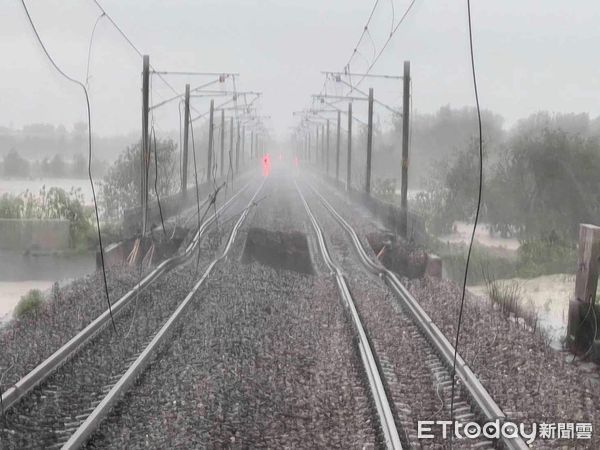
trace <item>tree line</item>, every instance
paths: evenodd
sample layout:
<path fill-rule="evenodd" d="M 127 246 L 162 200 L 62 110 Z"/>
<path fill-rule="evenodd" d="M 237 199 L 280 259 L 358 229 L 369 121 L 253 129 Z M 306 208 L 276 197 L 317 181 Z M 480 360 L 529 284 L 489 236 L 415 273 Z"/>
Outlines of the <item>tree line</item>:
<path fill-rule="evenodd" d="M 86 157 L 83 153 L 76 153 L 68 160 L 60 154 L 55 154 L 51 157 L 45 157 L 41 159 L 31 161 L 25 158 L 16 150 L 12 149 L 4 157 L 0 163 L 0 172 L 7 178 L 86 178 L 88 175 L 88 161 Z M 102 160 L 94 162 L 93 171 L 95 176 L 99 177 L 103 176 L 107 168 L 106 162 Z"/>
<path fill-rule="evenodd" d="M 484 161 L 484 180 L 482 196 L 482 220 L 492 231 L 502 236 L 527 240 L 574 241 L 577 236 L 579 223 L 600 223 L 600 118 L 590 119 L 588 114 L 558 114 L 539 112 L 517 121 L 513 126 L 505 129 L 502 117 L 490 111 L 483 111 Z M 446 105 L 434 114 L 414 114 L 412 128 L 409 178 L 410 186 L 420 191 L 410 205 L 425 217 L 428 229 L 436 235 L 450 233 L 456 221 L 472 222 L 476 207 L 479 165 L 476 111 L 471 108 L 453 109 Z M 390 178 L 399 182 L 401 129 L 400 122 L 397 118 L 392 130 L 381 135 L 378 154 L 374 158 L 374 174 L 382 179 Z"/>

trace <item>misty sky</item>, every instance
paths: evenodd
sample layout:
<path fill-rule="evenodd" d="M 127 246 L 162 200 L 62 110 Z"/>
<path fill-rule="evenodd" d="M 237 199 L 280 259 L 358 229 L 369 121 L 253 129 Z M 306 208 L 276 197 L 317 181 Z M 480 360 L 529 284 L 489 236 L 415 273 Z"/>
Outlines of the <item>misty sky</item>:
<path fill-rule="evenodd" d="M 160 70 L 228 71 L 241 73 L 237 89 L 263 91 L 262 110 L 271 116 L 270 126 L 281 137 L 298 121 L 290 113 L 308 106 L 311 94 L 318 93 L 324 81 L 320 70 L 343 70 L 374 2 L 365 0 L 204 0 L 200 1 L 104 0 L 100 2 L 142 52 L 150 54 L 153 66 Z M 474 36 L 481 105 L 504 116 L 508 124 L 535 111 L 587 112 L 594 117 L 600 114 L 600 65 L 597 58 L 600 45 L 600 5 L 599 1 L 531 0 L 473 1 Z M 419 0 L 372 72 L 400 75 L 404 58 L 411 60 L 414 92 L 413 108 L 429 113 L 448 103 L 456 107 L 474 104 L 468 49 L 466 1 Z M 36 43 L 19 1 L 0 0 L 0 54 L 4 57 L 0 74 L 0 126 L 20 127 L 30 122 L 64 123 L 68 127 L 86 117 L 81 89 L 58 77 Z M 94 132 L 106 135 L 139 131 L 140 125 L 140 82 L 141 60 L 104 18 L 98 24 L 91 50 L 90 79 Z M 29 10 L 50 52 L 70 76 L 85 80 L 90 34 L 100 12 L 91 0 L 28 0 Z M 393 4 L 397 21 L 409 0 L 381 0 L 370 27 L 371 37 L 363 41 L 351 69 L 361 72 L 390 32 Z M 362 88 L 374 87 L 377 95 L 392 105 L 400 105 L 401 82 L 363 82 Z M 157 130 L 170 130 L 178 127 L 177 108 L 163 108 L 154 117 Z M 152 98 L 156 102 L 173 94 L 155 78 Z M 209 79 L 168 78 L 179 91 L 185 83 L 198 84 Z M 206 100 L 196 100 L 194 105 L 200 112 L 207 108 Z"/>

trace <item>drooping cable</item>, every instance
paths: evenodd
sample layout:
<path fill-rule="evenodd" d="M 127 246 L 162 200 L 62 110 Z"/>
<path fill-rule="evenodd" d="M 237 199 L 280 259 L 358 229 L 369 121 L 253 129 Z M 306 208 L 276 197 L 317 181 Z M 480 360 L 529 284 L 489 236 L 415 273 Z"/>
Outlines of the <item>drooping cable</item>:
<path fill-rule="evenodd" d="M 60 75 L 69 81 L 81 87 L 84 92 L 85 96 L 88 120 L 88 175 L 91 186 L 94 206 L 101 260 L 104 288 L 109 310 L 112 325 L 115 332 L 117 331 L 112 312 L 112 307 L 110 299 L 107 281 L 103 247 L 100 226 L 99 215 L 95 190 L 92 174 L 92 168 L 91 164 L 92 158 L 92 137 L 91 110 L 88 92 L 86 87 L 82 82 L 67 75 L 56 63 L 45 46 L 34 24 L 24 0 L 20 0 L 28 20 L 31 26 L 37 41 L 40 45 L 47 58 Z"/>
<path fill-rule="evenodd" d="M 454 421 L 454 400 L 456 365 L 461 327 L 464 310 L 464 304 L 468 272 L 473 245 L 480 211 L 483 183 L 483 149 L 482 126 L 481 115 L 478 92 L 474 58 L 472 28 L 470 0 L 467 0 L 468 25 L 469 33 L 469 41 L 472 76 L 476 105 L 478 122 L 479 144 L 479 180 L 477 205 L 474 222 L 469 244 L 465 268 L 461 297 L 454 348 L 453 365 L 452 372 L 451 405 L 450 407 L 451 421 Z"/>
<path fill-rule="evenodd" d="M 101 13 L 96 20 L 91 33 L 90 38 L 88 49 L 88 53 L 87 64 L 86 70 L 85 85 L 89 87 L 89 73 L 91 58 L 91 54 L 93 41 L 95 34 L 95 33 L 97 26 L 101 19 L 105 17 L 105 13 Z"/>
<path fill-rule="evenodd" d="M 106 11 L 101 5 L 98 0 L 92 0 L 95 4 L 106 17 L 119 33 L 125 40 L 134 51 L 141 57 L 143 56 L 142 52 L 135 46 L 131 40 L 113 19 Z M 161 80 L 174 94 L 178 95 L 178 93 L 172 85 L 159 73 L 158 76 Z M 150 69 L 154 72 L 156 72 L 155 68 L 150 64 Z"/>
<path fill-rule="evenodd" d="M 196 154 L 194 134 L 193 127 L 193 123 L 190 118 L 189 124 L 191 136 L 194 167 L 195 188 L 196 190 L 197 209 L 198 223 L 198 231 L 201 225 L 200 210 L 200 202 L 199 191 L 198 178 L 197 167 Z"/>
<path fill-rule="evenodd" d="M 158 187 L 158 180 L 159 172 L 158 167 L 157 146 L 155 130 L 153 125 L 151 129 L 152 137 L 153 137 L 154 149 L 155 173 L 154 188 L 157 199 L 157 204 L 159 209 L 159 213 L 161 221 L 163 233 L 166 238 L 167 236 L 162 209 Z"/>
<path fill-rule="evenodd" d="M 395 11 L 394 0 L 390 0 L 390 3 L 392 12 L 391 23 L 391 27 L 390 31 L 392 34 L 395 23 Z"/>
<path fill-rule="evenodd" d="M 357 42 L 353 48 L 353 51 L 350 57 L 345 65 L 345 67 L 349 67 L 350 64 L 354 56 L 357 52 L 358 47 L 362 41 L 367 31 L 374 14 L 379 2 L 379 0 L 376 0 L 373 6 L 368 19 L 359 38 Z"/>
<path fill-rule="evenodd" d="M 416 0 L 412 0 L 411 2 L 398 22 L 391 32 L 387 39 L 380 50 L 377 54 L 372 62 L 369 66 L 366 71 L 359 80 L 354 86 L 355 87 L 359 86 L 362 82 L 368 75 L 383 53 L 391 41 L 393 37 L 408 15 L 412 8 L 416 2 Z"/>

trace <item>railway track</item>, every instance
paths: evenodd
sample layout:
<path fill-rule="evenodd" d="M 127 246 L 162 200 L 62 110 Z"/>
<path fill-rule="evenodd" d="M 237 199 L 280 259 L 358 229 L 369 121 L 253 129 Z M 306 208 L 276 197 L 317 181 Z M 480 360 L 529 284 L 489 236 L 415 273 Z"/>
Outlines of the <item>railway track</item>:
<path fill-rule="evenodd" d="M 393 449 L 403 449 L 384 385 L 384 381 L 355 304 L 341 269 L 332 259 L 327 248 L 323 232 L 317 220 L 305 199 L 298 185 L 296 184 L 297 190 L 317 236 L 318 246 L 327 266 L 334 274 L 339 293 L 345 305 L 349 312 L 358 337 L 358 347 L 360 355 L 367 378 L 372 398 L 378 414 L 378 419 L 386 448 Z"/>
<path fill-rule="evenodd" d="M 53 361 L 45 366 L 48 373 L 10 404 L 11 410 L 3 417 L 1 432 L 10 438 L 8 448 L 79 448 L 86 443 L 162 348 L 217 264 L 227 256 L 252 205 L 264 185 L 263 180 L 232 228 L 222 253 L 209 263 L 199 279 L 191 271 L 185 272 L 185 266 L 215 216 L 211 216 L 198 231 L 182 255 L 178 256 L 172 266 L 145 278 L 136 288 L 137 292 L 126 294 L 118 303 L 143 291 L 146 287 L 176 267 L 181 266 L 164 278 L 158 297 L 164 297 L 164 301 L 150 302 L 146 321 L 135 318 L 135 309 L 121 303 L 117 320 L 131 324 L 132 339 L 126 342 L 110 333 L 102 333 L 108 322 L 91 333 L 82 331 L 79 344 L 69 352 L 64 349 L 62 362 Z M 371 258 L 353 228 L 313 186 L 307 183 L 312 200 L 308 201 L 298 183 L 294 180 L 295 187 L 313 228 L 318 249 L 328 270 L 333 274 L 336 287 L 354 330 L 358 352 L 385 447 L 395 449 L 420 447 L 414 427 L 416 419 L 411 412 L 411 402 L 399 387 L 404 381 L 395 370 L 393 358 L 388 358 L 386 346 L 373 336 L 371 324 L 362 317 L 360 290 L 354 291 L 345 264 L 345 257 L 340 258 L 338 252 L 348 253 L 348 243 L 330 242 L 321 221 L 338 223 L 350 242 L 354 259 L 369 273 L 383 280 L 393 294 L 394 314 L 412 343 L 419 349 L 421 369 L 435 380 L 437 394 L 442 404 L 441 409 L 449 409 L 453 347 L 400 282 L 396 275 Z M 457 387 L 454 399 L 456 421 L 463 422 L 500 419 L 501 423 L 506 417 L 459 355 L 456 372 Z M 481 440 L 470 442 L 477 448 L 493 448 L 526 449 L 526 444 L 517 437 L 496 442 Z M 97 376 L 99 368 L 110 360 L 111 368 L 108 374 Z M 247 185 L 217 212 L 227 208 Z"/>
<path fill-rule="evenodd" d="M 90 324 L 50 357 L 3 394 L 4 414 L 0 422 L 7 447 L 24 448 L 76 448 L 82 443 L 81 436 L 86 436 L 101 419 L 107 410 L 141 372 L 189 302 L 193 294 L 188 294 L 180 304 L 179 299 L 185 295 L 182 274 L 190 280 L 196 275 L 192 267 L 185 267 L 200 244 L 201 239 L 219 215 L 232 206 L 243 194 L 252 181 L 243 187 L 203 223 L 182 254 L 169 259 L 160 264 L 137 285 L 113 305 L 113 314 L 121 329 L 128 330 L 124 337 L 106 330 L 110 318 L 107 311 Z M 216 263 L 225 255 L 256 196 L 262 187 L 262 182 L 233 227 L 224 253 L 212 261 L 201 278 L 192 289 L 193 293 L 202 284 Z M 163 279 L 163 291 L 159 285 L 158 296 L 144 304 L 145 320 L 135 316 L 137 307 L 133 307 L 132 300 L 143 301 L 144 291 L 159 279 Z M 110 374 L 103 373 L 101 369 L 108 365 Z M 74 434 L 78 437 L 74 442 L 70 437 Z M 86 420 L 90 415 L 93 419 L 91 423 Z"/>
<path fill-rule="evenodd" d="M 436 389 L 444 409 L 449 410 L 452 382 L 451 375 L 454 352 L 453 346 L 399 280 L 397 276 L 369 256 L 355 230 L 315 188 L 307 182 L 309 189 L 335 221 L 345 232 L 360 263 L 368 272 L 382 279 L 393 293 L 394 309 L 405 330 L 410 334 L 412 341 L 417 343 L 421 348 L 423 364 L 437 384 Z M 498 419 L 501 423 L 508 419 L 459 354 L 456 363 L 456 385 L 454 402 L 455 408 L 455 420 L 462 423 L 478 420 L 491 421 Z M 402 398 L 395 398 L 393 391 L 394 380 L 388 384 L 387 379 L 394 378 L 393 368 L 384 356 L 378 361 L 383 373 L 382 381 L 387 387 L 390 397 L 389 403 L 394 406 L 395 418 L 399 428 L 403 428 L 403 441 L 410 446 L 419 445 L 415 438 L 414 421 L 411 417 L 409 405 L 402 403 Z M 529 448 L 521 438 L 504 438 L 499 442 L 484 441 L 472 442 L 479 448 L 498 446 L 510 449 L 524 449 Z M 383 355 L 385 349 L 376 348 L 374 352 L 376 360 L 379 349 Z M 299 192 L 305 202 L 303 194 L 298 186 Z M 327 244 L 322 237 L 324 248 Z"/>
<path fill-rule="evenodd" d="M 108 418 L 89 442 L 89 448 L 128 445 L 132 448 L 141 448 L 149 444 L 162 448 L 212 448 L 217 447 L 256 448 L 361 448 L 380 441 L 355 342 L 352 325 L 338 296 L 335 282 L 319 256 L 311 225 L 293 185 L 289 179 L 279 183 L 270 176 L 260 204 L 246 221 L 228 258 L 216 267 L 190 308 L 185 320 L 145 377 L 130 392 L 125 402 Z M 272 248 L 272 252 L 289 251 L 298 256 L 297 240 L 285 238 L 303 236 L 317 258 L 311 269 L 280 270 L 275 254 L 256 249 L 255 230 L 262 230 L 270 236 L 281 237 Z M 157 392 L 156 387 L 167 383 L 170 389 Z M 167 426 L 163 417 L 170 418 Z"/>

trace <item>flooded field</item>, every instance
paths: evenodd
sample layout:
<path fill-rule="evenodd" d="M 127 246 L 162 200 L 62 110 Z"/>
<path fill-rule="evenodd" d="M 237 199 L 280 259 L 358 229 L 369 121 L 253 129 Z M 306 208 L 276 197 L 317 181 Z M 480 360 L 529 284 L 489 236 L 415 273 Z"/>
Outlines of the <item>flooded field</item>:
<path fill-rule="evenodd" d="M 573 296 L 575 284 L 575 275 L 569 274 L 552 274 L 529 279 L 515 278 L 498 281 L 502 283 L 517 283 L 522 304 L 538 313 L 539 323 L 550 338 L 552 347 L 557 349 L 561 348 L 561 341 L 566 335 L 569 301 Z M 487 296 L 486 286 L 482 284 L 469 287 L 470 291 L 477 295 Z"/>
<path fill-rule="evenodd" d="M 502 250 L 509 252 L 516 252 L 520 245 L 518 239 L 512 238 L 504 238 L 490 233 L 487 224 L 479 224 L 476 231 L 475 239 L 481 246 Z M 456 222 L 454 225 L 454 232 L 451 234 L 440 236 L 439 239 L 441 242 L 455 244 L 468 244 L 471 236 L 473 224 L 462 222 Z"/>
<path fill-rule="evenodd" d="M 51 288 L 54 282 L 65 282 L 92 273 L 95 269 L 95 254 L 89 253 L 65 256 L 54 256 L 50 255 L 40 256 L 31 256 L 25 255 L 20 252 L 0 250 L 0 322 L 8 320 L 15 306 L 23 295 L 31 289 L 39 289 L 43 291 Z"/>

